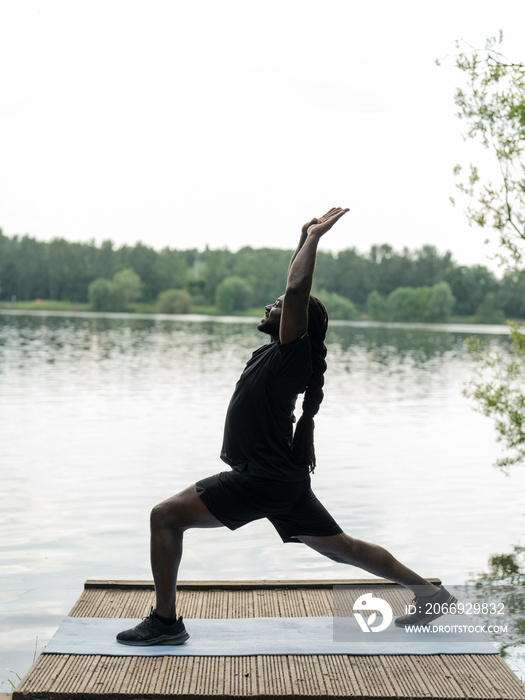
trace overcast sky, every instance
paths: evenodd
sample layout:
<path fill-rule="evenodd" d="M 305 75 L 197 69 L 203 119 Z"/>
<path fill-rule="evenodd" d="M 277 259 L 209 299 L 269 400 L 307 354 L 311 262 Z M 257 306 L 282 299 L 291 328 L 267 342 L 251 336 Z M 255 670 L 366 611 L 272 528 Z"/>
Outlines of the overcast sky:
<path fill-rule="evenodd" d="M 420 1 L 286 0 L 88 0 L 0 0 L 0 226 L 6 235 L 27 234 L 43 240 L 59 237 L 77 241 L 112 239 L 117 245 L 141 241 L 155 248 L 224 247 L 294 247 L 302 223 L 336 205 L 352 209 L 323 240 L 323 248 L 334 252 L 352 246 L 367 252 L 372 244 L 386 242 L 398 249 L 433 244 L 442 252 L 449 249 L 460 264 L 488 263 L 483 231 L 468 226 L 462 206 L 452 207 L 448 198 L 456 193 L 452 166 L 472 160 L 473 149 L 461 139 L 465 127 L 455 116 L 454 91 L 462 76 L 454 67 L 455 39 L 462 39 L 476 47 L 503 28 L 506 54 L 515 60 L 524 60 L 525 3 L 516 0 L 424 2 Z"/>

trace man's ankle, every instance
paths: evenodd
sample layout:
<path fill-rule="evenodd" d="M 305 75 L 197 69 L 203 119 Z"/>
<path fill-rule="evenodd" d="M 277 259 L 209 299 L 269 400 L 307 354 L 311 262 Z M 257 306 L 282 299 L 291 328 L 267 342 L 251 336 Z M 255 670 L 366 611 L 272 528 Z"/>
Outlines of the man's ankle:
<path fill-rule="evenodd" d="M 157 609 L 155 609 L 155 613 L 158 618 L 163 624 L 170 625 L 175 623 L 177 619 L 175 615 L 172 617 L 167 617 L 163 615 L 160 614 Z"/>
<path fill-rule="evenodd" d="M 436 596 L 440 592 L 441 588 L 440 586 L 436 586 L 430 583 L 425 586 L 418 586 L 413 589 L 413 591 L 418 598 L 430 598 Z"/>

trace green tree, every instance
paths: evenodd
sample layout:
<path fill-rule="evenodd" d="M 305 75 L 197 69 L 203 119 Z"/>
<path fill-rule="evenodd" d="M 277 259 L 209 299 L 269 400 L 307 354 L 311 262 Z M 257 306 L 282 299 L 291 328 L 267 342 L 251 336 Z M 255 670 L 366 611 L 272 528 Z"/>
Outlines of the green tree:
<path fill-rule="evenodd" d="M 473 315 L 479 306 L 489 293 L 496 293 L 499 287 L 498 283 L 491 271 L 484 266 L 479 265 L 475 265 L 471 267 L 462 266 L 453 268 L 444 279 L 449 283 L 452 293 L 456 300 L 454 311 L 456 315 Z"/>
<path fill-rule="evenodd" d="M 187 269 L 187 287 L 195 304 L 202 305 L 206 303 L 206 299 L 204 294 L 204 290 L 206 282 L 202 275 L 203 275 L 203 266 L 200 253 L 196 250 L 186 251 Z"/>
<path fill-rule="evenodd" d="M 510 336 L 512 343 L 512 348 L 509 356 L 505 356 L 500 352 L 491 352 L 486 350 L 483 343 L 478 339 L 469 339 L 469 345 L 473 358 L 478 365 L 478 378 L 469 383 L 465 389 L 466 396 L 474 399 L 480 412 L 494 420 L 498 441 L 502 443 L 508 452 L 505 456 L 497 460 L 497 465 L 505 471 L 511 466 L 525 460 L 525 402 L 524 387 L 525 365 L 525 336 L 515 322 L 510 324 Z"/>
<path fill-rule="evenodd" d="M 498 49 L 503 41 L 503 34 L 500 30 L 499 36 L 487 39 L 484 51 L 469 51 L 460 53 L 456 62 L 467 83 L 456 91 L 455 99 L 459 117 L 467 123 L 466 137 L 475 140 L 488 150 L 496 167 L 498 178 L 494 180 L 482 175 L 477 165 L 470 164 L 468 178 L 458 183 L 458 188 L 472 200 L 472 204 L 467 210 L 468 219 L 482 228 L 491 228 L 498 233 L 500 246 L 499 257 L 504 262 L 519 263 L 522 257 L 525 234 L 525 65 L 507 60 Z M 455 172 L 458 176 L 462 174 L 462 165 L 456 165 Z"/>
<path fill-rule="evenodd" d="M 418 320 L 419 316 L 420 305 L 417 294 L 415 289 L 411 287 L 398 287 L 388 295 L 386 302 L 387 318 L 391 321 L 411 321 Z"/>
<path fill-rule="evenodd" d="M 155 268 L 157 281 L 160 290 L 179 289 L 183 288 L 186 284 L 187 278 L 187 267 L 183 256 L 179 251 L 165 248 L 160 251 L 157 257 Z"/>
<path fill-rule="evenodd" d="M 427 286 L 432 286 L 444 280 L 449 272 L 453 269 L 452 254 L 448 251 L 441 257 L 434 246 L 430 245 L 425 245 L 419 250 L 415 251 L 413 258 L 413 286 L 418 287 Z"/>
<path fill-rule="evenodd" d="M 525 319 L 525 271 L 520 272 L 512 270 L 505 274 L 496 295 L 497 306 L 503 309 L 507 317 L 513 319 Z"/>
<path fill-rule="evenodd" d="M 284 284 L 292 251 L 278 250 L 264 248 L 256 250 L 245 246 L 236 253 L 229 275 L 244 279 L 252 289 L 252 305 L 263 306 L 269 303 L 273 303 L 278 297 L 284 293 Z"/>
<path fill-rule="evenodd" d="M 114 276 L 112 281 L 102 278 L 98 278 L 89 285 L 88 290 L 88 297 L 93 310 L 102 311 L 123 311 L 128 304 L 139 299 L 142 293 L 142 284 L 139 276 L 131 269 L 118 271 Z"/>
<path fill-rule="evenodd" d="M 354 300 L 359 304 L 364 304 L 370 291 L 374 289 L 375 285 L 375 281 L 371 271 L 372 265 L 371 261 L 358 254 L 355 249 L 347 249 L 338 253 L 334 270 L 334 277 L 327 281 L 327 290 L 336 293 L 345 298 Z M 321 281 L 316 279 L 319 285 Z"/>
<path fill-rule="evenodd" d="M 20 239 L 17 239 L 15 244 L 11 246 L 11 259 L 16 270 L 14 282 L 16 288 L 14 292 L 19 300 L 23 300 L 34 299 L 38 297 L 42 298 L 46 285 L 47 277 L 45 271 L 45 266 L 42 265 L 43 249 L 45 245 L 28 236 L 24 236 Z"/>
<path fill-rule="evenodd" d="M 414 262 L 413 257 L 407 249 L 404 250 L 402 255 L 395 252 L 390 245 L 384 244 L 380 246 L 373 246 L 370 252 L 370 256 L 375 265 L 374 276 L 374 280 L 368 291 L 375 289 L 383 296 L 387 296 L 396 289 L 400 287 L 412 287 L 416 286 L 414 282 Z"/>
<path fill-rule="evenodd" d="M 367 313 L 370 319 L 374 321 L 385 321 L 387 313 L 386 308 L 386 302 L 385 298 L 381 296 L 377 290 L 373 290 L 368 296 L 366 304 Z"/>
<path fill-rule="evenodd" d="M 113 278 L 113 294 L 115 310 L 124 310 L 128 304 L 138 300 L 142 295 L 142 283 L 138 274 L 132 269 L 128 268 L 120 271 L 115 274 Z"/>
<path fill-rule="evenodd" d="M 317 254 L 315 274 L 315 284 L 318 289 L 325 289 L 328 291 L 334 291 L 334 281 L 336 277 L 337 264 L 337 260 L 332 253 L 322 251 L 318 251 Z"/>
<path fill-rule="evenodd" d="M 253 294 L 252 287 L 244 279 L 234 276 L 230 276 L 225 279 L 218 285 L 215 299 L 216 305 L 220 312 L 226 314 L 247 309 L 251 306 Z"/>
<path fill-rule="evenodd" d="M 452 293 L 450 286 L 447 282 L 443 281 L 433 285 L 427 301 L 424 313 L 425 320 L 432 322 L 444 322 L 448 320 L 451 314 L 455 304 L 455 299 Z"/>
<path fill-rule="evenodd" d="M 215 294 L 218 286 L 228 275 L 226 268 L 226 262 L 229 257 L 228 252 L 224 250 L 210 250 L 207 247 L 202 256 L 205 269 L 203 270 L 204 284 L 203 292 L 206 303 L 212 304 L 215 298 Z"/>
<path fill-rule="evenodd" d="M 159 278 L 157 272 L 157 265 L 159 254 L 153 249 L 139 242 L 130 250 L 129 259 L 122 264 L 127 268 L 131 268 L 139 277 L 142 284 L 142 291 L 140 296 L 150 301 L 155 300 L 162 289 L 159 286 Z"/>
<path fill-rule="evenodd" d="M 115 269 L 115 264 L 116 256 L 113 248 L 113 244 L 111 240 L 103 241 L 96 257 L 95 268 L 95 274 L 103 278 L 109 279 L 113 276 Z"/>
<path fill-rule="evenodd" d="M 459 183 L 459 189 L 472 199 L 473 205 L 466 211 L 469 220 L 483 228 L 493 229 L 499 236 L 499 258 L 504 264 L 517 266 L 524 256 L 525 229 L 525 65 L 507 60 L 497 49 L 503 42 L 503 35 L 501 31 L 498 37 L 487 40 L 485 50 L 459 54 L 457 66 L 467 78 L 466 86 L 457 90 L 456 99 L 460 118 L 466 120 L 468 126 L 467 137 L 476 140 L 489 150 L 497 167 L 499 180 L 494 181 L 482 175 L 477 167 L 471 164 L 468 179 Z M 472 397 L 481 411 L 495 421 L 497 436 L 507 450 L 507 455 L 496 462 L 504 469 L 525 459 L 525 333 L 515 324 L 511 324 L 510 336 L 512 344 L 510 359 L 498 353 L 487 352 L 479 342 L 471 341 L 470 347 L 480 370 L 478 380 L 466 387 L 466 395 Z M 455 168 L 457 174 L 461 174 L 461 166 Z"/>
<path fill-rule="evenodd" d="M 497 307 L 495 294 L 489 293 L 483 302 L 479 305 L 474 318 L 476 322 L 484 324 L 500 324 L 505 323 L 506 319 L 503 310 Z"/>
<path fill-rule="evenodd" d="M 332 293 L 322 290 L 315 294 L 326 306 L 330 319 L 335 320 L 359 320 L 362 316 L 352 301 L 336 293 Z"/>
<path fill-rule="evenodd" d="M 432 289 L 428 286 L 424 286 L 422 287 L 418 287 L 415 289 L 417 304 L 417 309 L 415 314 L 413 320 L 422 321 L 431 320 L 427 318 L 427 310 L 428 304 L 432 294 Z"/>
<path fill-rule="evenodd" d="M 113 310 L 114 299 L 113 294 L 113 284 L 110 280 L 103 278 L 98 278 L 91 283 L 88 288 L 88 298 L 92 308 L 95 311 L 109 311 Z"/>
<path fill-rule="evenodd" d="M 191 298 L 188 292 L 182 289 L 168 289 L 160 294 L 157 301 L 157 306 L 160 313 L 171 314 L 185 314 L 189 312 L 190 308 Z"/>
<path fill-rule="evenodd" d="M 47 257 L 46 265 L 48 274 L 48 295 L 50 299 L 62 299 L 66 285 L 66 280 L 69 274 L 68 257 L 68 242 L 63 239 L 52 239 L 46 249 Z"/>

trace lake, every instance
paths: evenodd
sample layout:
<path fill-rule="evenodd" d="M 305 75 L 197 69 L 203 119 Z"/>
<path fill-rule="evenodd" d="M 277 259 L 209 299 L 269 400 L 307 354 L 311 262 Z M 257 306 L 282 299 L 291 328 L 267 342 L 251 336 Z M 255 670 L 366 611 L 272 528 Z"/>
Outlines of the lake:
<path fill-rule="evenodd" d="M 148 524 L 150 507 L 200 478 L 227 468 L 219 459 L 224 417 L 232 389 L 253 349 L 268 341 L 256 331 L 257 319 L 34 313 L 0 312 L 0 475 L 2 483 L 0 605 L 0 690 L 9 691 L 8 680 L 24 674 L 76 600 L 86 578 L 149 579 Z M 403 326 L 334 322 L 329 329 L 325 399 L 316 422 L 317 471 L 313 477 L 314 490 L 346 532 L 386 547 L 401 561 L 425 576 L 439 576 L 447 583 L 461 583 L 485 570 L 489 554 L 508 552 L 523 541 L 525 469 L 516 466 L 508 478 L 492 465 L 501 453 L 491 421 L 477 413 L 461 391 L 475 370 L 465 345 L 467 335 L 481 334 L 491 346 L 508 349 L 505 327 Z M 264 519 L 239 530 L 197 530 L 187 533 L 180 579 L 254 579 L 363 578 L 365 572 L 327 560 L 301 544 L 283 544 L 270 524 Z"/>

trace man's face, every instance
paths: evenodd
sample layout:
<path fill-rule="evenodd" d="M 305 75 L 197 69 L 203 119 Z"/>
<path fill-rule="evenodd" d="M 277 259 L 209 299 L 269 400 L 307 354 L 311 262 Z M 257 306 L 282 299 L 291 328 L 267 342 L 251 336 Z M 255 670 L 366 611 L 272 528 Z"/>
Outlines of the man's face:
<path fill-rule="evenodd" d="M 273 304 L 265 306 L 265 315 L 258 325 L 258 330 L 271 336 L 275 339 L 278 339 L 282 308 L 284 296 L 280 296 Z"/>

